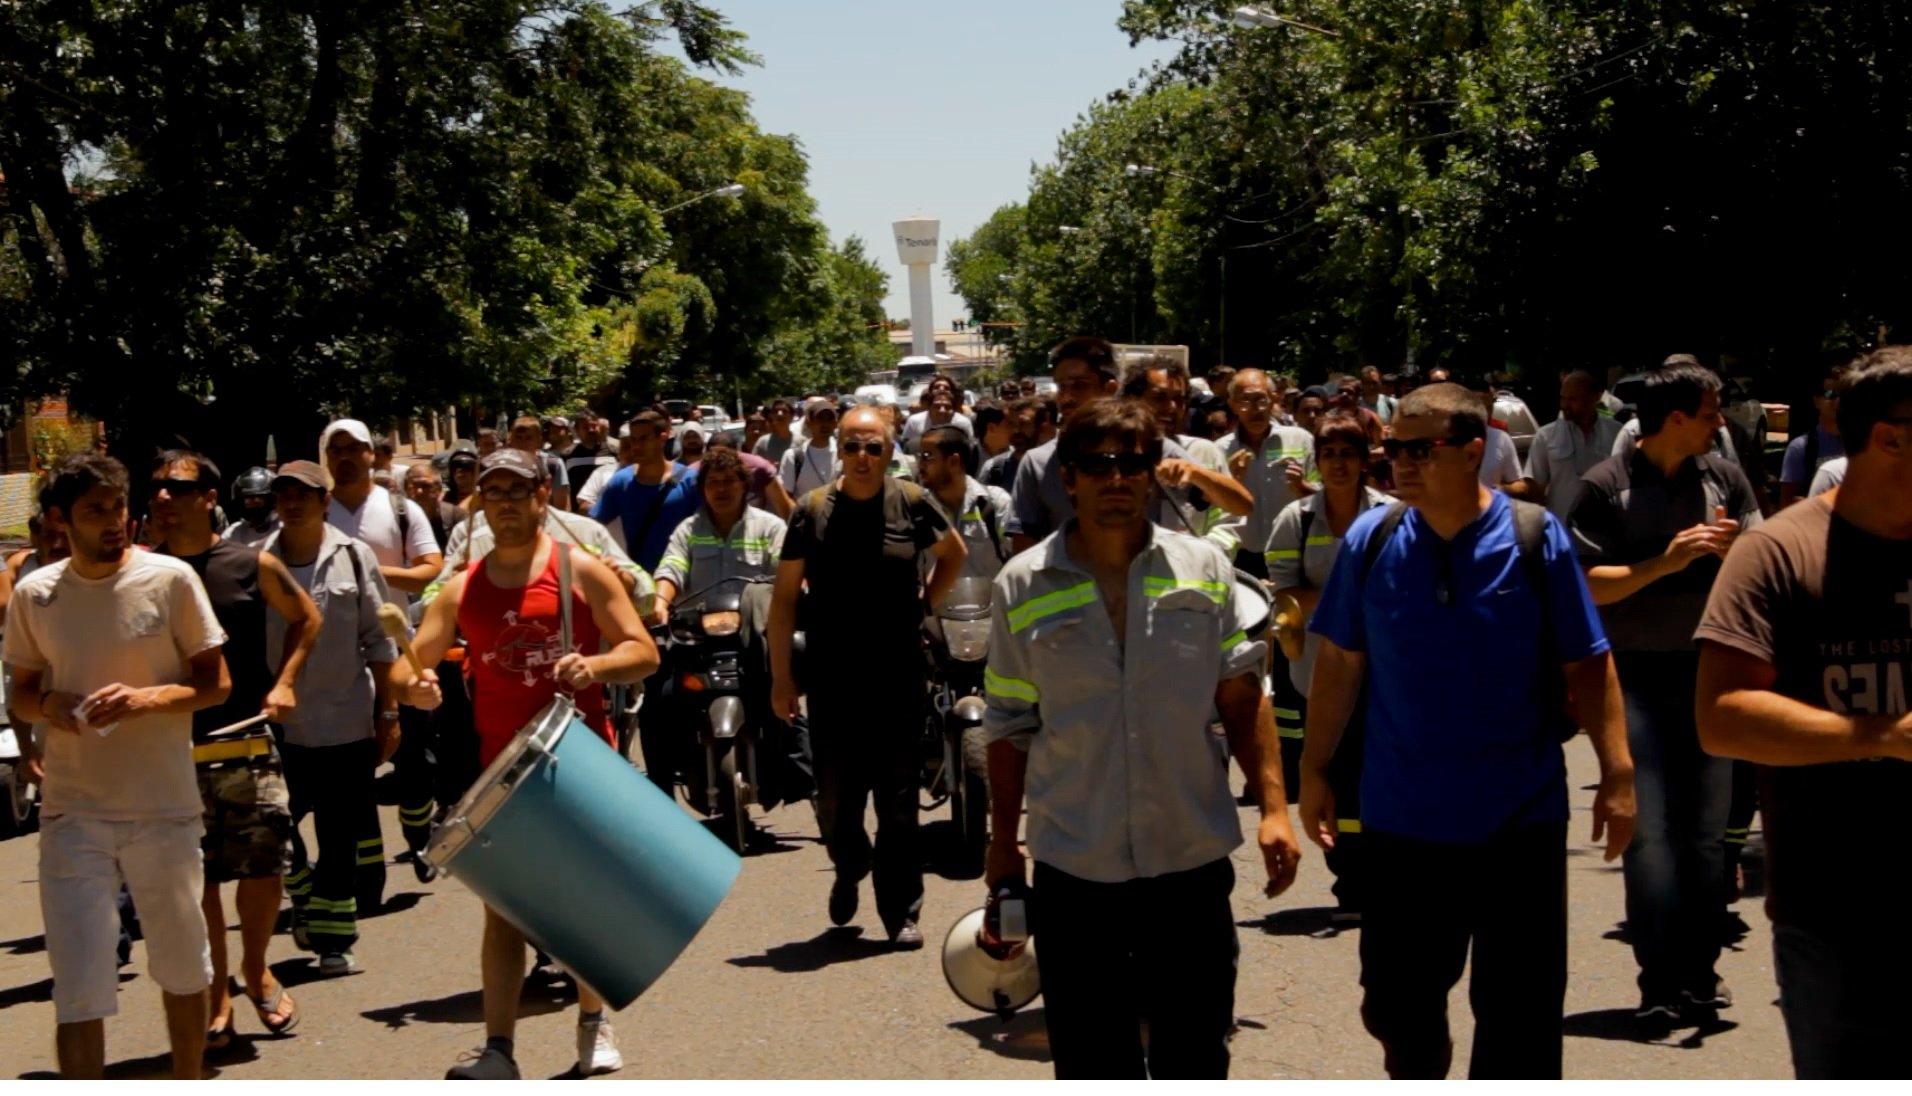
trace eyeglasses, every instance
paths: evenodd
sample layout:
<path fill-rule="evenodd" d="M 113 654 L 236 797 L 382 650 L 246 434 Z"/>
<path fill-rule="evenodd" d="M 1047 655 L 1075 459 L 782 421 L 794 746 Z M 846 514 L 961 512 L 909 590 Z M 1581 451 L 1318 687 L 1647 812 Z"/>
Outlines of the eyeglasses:
<path fill-rule="evenodd" d="M 1097 479 L 1105 479 L 1118 475 L 1124 478 L 1132 478 L 1149 474 L 1157 464 L 1157 458 L 1147 453 L 1126 452 L 1122 453 L 1092 453 L 1076 455 L 1072 464 L 1078 474 Z"/>
<path fill-rule="evenodd" d="M 1837 389 L 1829 389 L 1822 390 L 1819 394 L 1821 398 L 1829 400 L 1839 400 L 1843 393 Z"/>
<path fill-rule="evenodd" d="M 492 503 L 509 501 L 520 502 L 527 500 L 534 493 L 534 488 L 527 483 L 521 482 L 506 486 L 493 485 L 482 487 L 479 492 L 483 501 Z"/>
<path fill-rule="evenodd" d="M 197 493 L 204 490 L 199 481 L 190 479 L 169 478 L 152 480 L 148 489 L 151 495 L 156 495 L 163 489 L 170 495 L 175 497 Z"/>
<path fill-rule="evenodd" d="M 838 449 L 841 454 L 848 456 L 855 456 L 865 454 L 871 457 L 879 457 L 886 456 L 891 448 L 889 443 L 884 441 L 862 441 L 851 439 L 838 442 Z"/>
<path fill-rule="evenodd" d="M 1243 407 L 1250 409 L 1266 409 L 1272 406 L 1271 400 L 1265 396 L 1240 396 L 1235 398 Z"/>
<path fill-rule="evenodd" d="M 1431 460 L 1436 449 L 1445 447 L 1456 448 L 1463 446 L 1465 442 L 1447 438 L 1439 439 L 1423 439 L 1405 440 L 1389 438 L 1383 440 L 1382 447 L 1387 457 L 1391 460 L 1405 459 L 1408 463 L 1423 464 Z"/>

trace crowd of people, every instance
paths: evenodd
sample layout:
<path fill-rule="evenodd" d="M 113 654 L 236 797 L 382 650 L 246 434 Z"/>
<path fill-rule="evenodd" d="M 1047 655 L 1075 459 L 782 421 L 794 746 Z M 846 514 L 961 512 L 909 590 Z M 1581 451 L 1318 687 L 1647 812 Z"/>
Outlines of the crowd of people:
<path fill-rule="evenodd" d="M 1891 908 L 1905 887 L 1880 861 L 1912 760 L 1904 671 L 1912 627 L 1912 348 L 1886 346 L 1824 376 L 1811 428 L 1786 449 L 1776 498 L 1767 489 L 1758 444 L 1726 428 L 1719 376 L 1682 354 L 1650 371 L 1624 424 L 1599 376 L 1565 373 L 1554 422 L 1482 379 L 1364 371 L 1307 389 L 1262 369 L 1218 367 L 1199 379 L 1171 357 L 1122 362 L 1106 339 L 1072 337 L 1050 352 L 1051 399 L 1010 380 L 979 401 L 938 376 L 917 408 L 775 400 L 728 433 L 647 406 L 613 429 L 602 415 L 520 419 L 434 458 L 406 458 L 354 419 L 330 423 L 309 460 L 225 475 L 203 452 L 167 450 L 138 476 L 102 453 L 71 456 L 46 477 L 31 550 L 9 559 L 2 586 L 9 715 L 39 743 L 30 768 L 42 782 L 41 891 L 63 1075 L 99 1077 L 129 911 L 137 911 L 180 1077 L 229 1044 L 242 1002 L 269 1033 L 293 1030 L 301 1008 L 266 964 L 283 902 L 292 905 L 290 937 L 327 977 L 362 970 L 357 921 L 382 905 L 387 866 L 373 779 L 394 764 L 405 865 L 428 881 L 431 828 L 538 710 L 562 691 L 588 727 L 617 744 L 607 691 L 655 684 L 672 605 L 721 579 L 767 584 L 768 703 L 793 745 L 835 874 L 822 905 L 837 926 L 855 917 L 866 877 L 891 946 L 922 948 L 924 851 L 918 839 L 925 613 L 964 575 L 994 583 L 985 695 L 991 893 L 1027 893 L 1058 1077 L 1226 1077 L 1239 947 L 1232 907 L 1243 805 L 1253 806 L 1267 896 L 1291 886 L 1313 842 L 1333 876 L 1337 927 L 1360 927 L 1362 1018 L 1395 1078 L 1443 1078 L 1452 1062 L 1446 998 L 1472 955 L 1473 1077 L 1558 1078 L 1567 974 L 1568 742 L 1584 732 L 1599 766 L 1590 834 L 1622 868 L 1644 1033 L 1709 1023 L 1735 1001 L 1716 970 L 1745 832 L 1763 814 L 1780 1005 L 1800 1077 L 1875 1076 L 1889 1070 L 1904 950 L 1845 924 Z M 488 909 L 479 950 L 487 1040 L 449 1078 L 515 1079 L 514 1021 L 529 954 L 521 927 Z M 578 1070 L 587 1077 L 622 1067 L 603 1001 L 579 984 Z M 404 610 L 418 669 L 391 636 L 392 605 Z M 243 950 L 227 956 L 226 884 Z"/>

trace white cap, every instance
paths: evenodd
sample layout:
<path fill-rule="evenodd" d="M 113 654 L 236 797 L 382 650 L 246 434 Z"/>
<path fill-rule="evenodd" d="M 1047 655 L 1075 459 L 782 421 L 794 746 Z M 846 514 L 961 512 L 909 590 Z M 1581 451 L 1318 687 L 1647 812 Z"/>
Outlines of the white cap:
<path fill-rule="evenodd" d="M 340 419 L 328 424 L 322 432 L 319 441 L 319 465 L 325 469 L 328 490 L 332 479 L 326 459 L 326 449 L 332 436 L 336 433 L 345 433 L 369 448 L 373 443 L 371 432 L 362 421 L 350 419 Z"/>

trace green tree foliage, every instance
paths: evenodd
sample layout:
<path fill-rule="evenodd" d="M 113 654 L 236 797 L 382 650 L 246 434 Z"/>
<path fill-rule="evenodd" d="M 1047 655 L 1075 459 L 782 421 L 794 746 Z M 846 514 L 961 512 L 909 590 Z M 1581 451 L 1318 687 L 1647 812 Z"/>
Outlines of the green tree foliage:
<path fill-rule="evenodd" d="M 174 431 L 256 460 L 266 432 L 278 430 L 282 456 L 310 449 L 320 413 L 347 410 L 377 422 L 456 402 L 496 410 L 547 406 L 595 393 L 610 402 L 757 372 L 793 326 L 836 318 L 858 306 L 830 296 L 849 281 L 817 277 L 838 263 L 805 189 L 806 162 L 795 141 L 758 131 L 743 94 L 712 84 L 657 49 L 671 35 L 693 62 L 731 73 L 756 60 L 717 12 L 692 0 L 662 0 L 620 8 L 589 0 L 331 0 L 318 4 L 277 0 L 23 0 L 0 8 L 0 347 L 8 360 L 0 395 L 69 390 L 76 405 L 113 423 L 127 452 Z M 741 198 L 695 198 L 734 181 L 747 188 Z"/>
<path fill-rule="evenodd" d="M 1912 277 L 1893 254 L 1912 226 L 1912 77 L 1912 13 L 1897 4 L 1538 0 L 1302 0 L 1261 6 L 1320 29 L 1233 27 L 1226 17 L 1235 0 L 1126 0 L 1121 24 L 1132 37 L 1182 41 L 1182 54 L 1094 108 L 1062 138 L 1055 163 L 1036 169 L 1027 201 L 951 248 L 951 274 L 978 316 L 993 308 L 1024 322 L 1018 360 L 1066 329 L 1196 345 L 1198 360 L 1274 363 L 1314 373 L 1366 361 L 1545 370 L 1570 364 L 1638 366 L 1679 348 L 1722 357 L 1740 369 L 1810 375 L 1821 355 L 1843 353 L 1912 318 Z M 1145 296 L 1137 319 L 1124 315 L 1136 285 Z M 1162 170 L 1129 174 L 1127 162 Z"/>

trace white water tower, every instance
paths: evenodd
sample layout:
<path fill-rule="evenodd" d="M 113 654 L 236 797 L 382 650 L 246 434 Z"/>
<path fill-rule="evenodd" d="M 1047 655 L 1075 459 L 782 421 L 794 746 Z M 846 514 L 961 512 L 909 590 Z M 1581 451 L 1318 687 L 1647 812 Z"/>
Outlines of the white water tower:
<path fill-rule="evenodd" d="M 911 340 L 913 355 L 929 356 L 935 353 L 935 333 L 931 287 L 931 267 L 939 258 L 939 221 L 919 215 L 894 222 L 893 227 L 899 259 L 909 270 Z"/>

